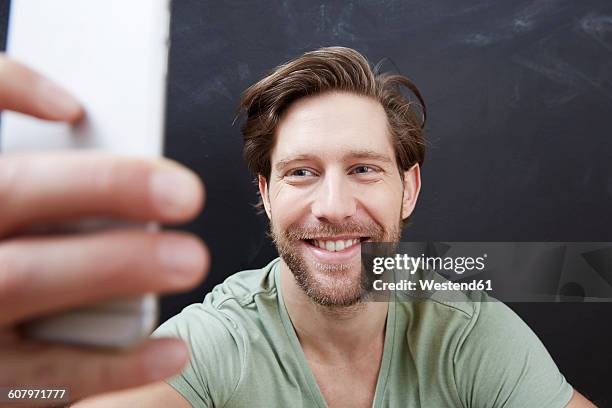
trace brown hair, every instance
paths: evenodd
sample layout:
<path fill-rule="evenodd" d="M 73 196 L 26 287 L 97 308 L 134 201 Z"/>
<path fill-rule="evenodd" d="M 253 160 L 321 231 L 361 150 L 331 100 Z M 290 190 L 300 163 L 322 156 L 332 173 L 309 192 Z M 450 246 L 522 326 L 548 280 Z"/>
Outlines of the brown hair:
<path fill-rule="evenodd" d="M 378 72 L 378 66 L 372 69 L 366 59 L 358 52 L 350 48 L 338 47 L 327 47 L 306 53 L 276 68 L 267 76 L 248 88 L 243 94 L 238 110 L 247 116 L 242 128 L 244 138 L 243 155 L 249 169 L 255 176 L 262 175 L 269 181 L 271 170 L 270 160 L 276 128 L 283 114 L 291 104 L 299 98 L 331 91 L 342 91 L 373 98 L 381 103 L 386 113 L 393 142 L 397 163 L 401 176 L 416 163 L 422 165 L 425 153 L 424 128 L 426 117 L 426 106 L 418 89 L 409 79 L 401 75 Z M 422 121 L 414 102 L 407 99 L 401 92 L 401 86 L 408 88 L 418 99 L 422 116 Z M 257 207 L 261 209 L 261 200 Z"/>

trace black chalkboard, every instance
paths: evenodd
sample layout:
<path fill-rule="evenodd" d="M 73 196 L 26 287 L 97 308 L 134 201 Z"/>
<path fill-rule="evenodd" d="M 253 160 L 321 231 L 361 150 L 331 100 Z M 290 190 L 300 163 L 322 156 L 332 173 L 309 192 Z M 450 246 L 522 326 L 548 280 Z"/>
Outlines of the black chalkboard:
<path fill-rule="evenodd" d="M 277 255 L 266 236 L 266 219 L 255 214 L 256 189 L 241 158 L 241 137 L 238 125 L 231 126 L 241 92 L 273 67 L 305 51 L 323 46 L 338 45 L 356 48 L 374 64 L 385 57 L 385 67 L 409 76 L 420 88 L 428 105 L 428 150 L 422 174 L 424 184 L 411 226 L 404 232 L 405 239 L 444 241 L 612 241 L 612 3 L 606 0 L 455 1 L 439 0 L 400 1 L 388 0 L 358 1 L 235 1 L 174 0 L 173 8 L 167 115 L 167 155 L 195 169 L 206 182 L 208 198 L 205 212 L 184 228 L 202 235 L 213 255 L 209 278 L 197 290 L 163 299 L 163 319 L 167 319 L 189 303 L 200 301 L 213 286 L 238 270 L 261 266 Z M 593 304 L 511 304 L 539 335 L 570 383 L 602 406 L 612 406 L 611 380 L 612 303 Z"/>
<path fill-rule="evenodd" d="M 256 190 L 241 159 L 241 137 L 238 126 L 231 125 L 241 92 L 275 66 L 303 52 L 322 46 L 339 45 L 356 48 L 374 63 L 386 57 L 385 66 L 410 77 L 422 90 L 429 109 L 428 139 L 429 147 L 423 171 L 423 187 L 412 225 L 404 232 L 405 239 L 447 241 L 612 241 L 612 4 L 608 1 L 480 1 L 460 2 L 440 0 L 404 1 L 227 1 L 175 0 L 173 8 L 168 117 L 168 155 L 196 169 L 206 181 L 208 196 L 206 212 L 187 228 L 200 234 L 207 241 L 213 256 L 211 275 L 200 289 L 165 301 L 164 319 L 174 314 L 185 304 L 199 300 L 212 286 L 237 270 L 261 266 L 276 255 L 265 235 L 266 221 L 252 209 Z M 612 351 L 611 304 L 512 304 L 514 308 L 540 336 L 571 384 L 603 406 L 612 406 L 609 382 L 612 375 Z"/>

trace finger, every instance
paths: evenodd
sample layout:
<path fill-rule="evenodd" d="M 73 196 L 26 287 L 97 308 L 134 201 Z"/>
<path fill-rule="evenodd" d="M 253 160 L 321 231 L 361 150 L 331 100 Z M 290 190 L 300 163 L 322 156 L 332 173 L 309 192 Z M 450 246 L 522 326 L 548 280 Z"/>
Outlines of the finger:
<path fill-rule="evenodd" d="M 179 164 L 168 160 L 149 160 L 119 156 L 97 152 L 58 152 L 52 153 L 35 153 L 0 156 L 0 237 L 32 224 L 89 216 L 106 216 L 139 220 L 155 220 L 163 222 L 180 222 L 189 220 L 201 210 L 204 198 L 204 187 L 197 175 Z"/>
<path fill-rule="evenodd" d="M 0 110 L 6 109 L 20 112 L 44 119 L 53 120 L 59 120 L 71 122 L 77 121 L 83 114 L 83 109 L 77 100 L 53 82 L 29 68 L 0 54 Z"/>
<path fill-rule="evenodd" d="M 156 293 L 184 290 L 193 286 L 202 279 L 209 264 L 209 255 L 201 241 L 191 234 L 175 232 L 156 233 L 133 230 L 129 230 L 54 237 L 32 237 L 16 239 L 0 243 L 0 328 L 30 318 L 79 305 L 94 303 L 108 299 L 152 292 Z"/>
<path fill-rule="evenodd" d="M 66 389 L 71 401 L 99 393 L 134 387 L 171 377 L 179 373 L 189 359 L 189 352 L 187 347 L 180 339 L 151 339 L 134 349 L 119 351 L 86 349 L 77 347 L 54 345 L 45 345 L 41 343 L 21 344 L 12 349 L 0 351 L 0 384 L 41 389 L 41 388 Z"/>

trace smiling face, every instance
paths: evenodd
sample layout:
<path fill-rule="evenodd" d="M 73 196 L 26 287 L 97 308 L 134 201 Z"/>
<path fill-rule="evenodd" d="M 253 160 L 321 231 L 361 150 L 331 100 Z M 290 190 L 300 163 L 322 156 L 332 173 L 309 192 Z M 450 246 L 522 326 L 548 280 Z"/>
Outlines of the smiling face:
<path fill-rule="evenodd" d="M 269 183 L 260 174 L 259 186 L 266 211 L 271 223 L 271 232 L 280 255 L 295 277 L 297 283 L 314 302 L 326 306 L 349 306 L 361 301 L 365 293 L 365 278 L 361 272 L 360 241 L 398 242 L 401 235 L 401 220 L 409 216 L 414 207 L 420 187 L 419 164 L 400 176 L 383 107 L 374 99 L 347 93 L 330 92 L 297 100 L 284 114 L 276 130 L 274 147 L 271 154 L 271 171 Z"/>

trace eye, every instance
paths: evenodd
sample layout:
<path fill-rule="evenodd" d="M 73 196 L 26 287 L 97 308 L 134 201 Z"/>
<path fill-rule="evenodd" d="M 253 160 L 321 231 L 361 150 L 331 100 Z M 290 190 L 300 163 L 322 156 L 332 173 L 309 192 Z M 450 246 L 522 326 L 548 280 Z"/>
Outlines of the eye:
<path fill-rule="evenodd" d="M 312 171 L 305 168 L 299 168 L 289 171 L 286 175 L 286 176 L 291 177 L 301 177 L 314 176 L 314 174 Z"/>
<path fill-rule="evenodd" d="M 366 174 L 373 173 L 379 171 L 375 168 L 370 166 L 362 165 L 354 168 L 353 168 L 352 172 L 356 173 L 357 174 Z"/>

